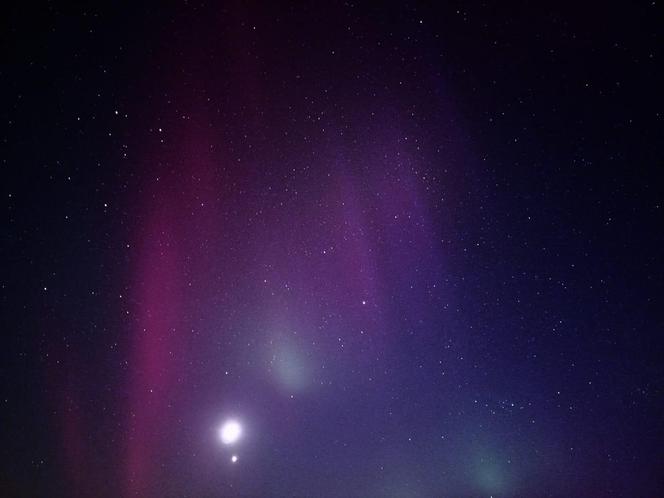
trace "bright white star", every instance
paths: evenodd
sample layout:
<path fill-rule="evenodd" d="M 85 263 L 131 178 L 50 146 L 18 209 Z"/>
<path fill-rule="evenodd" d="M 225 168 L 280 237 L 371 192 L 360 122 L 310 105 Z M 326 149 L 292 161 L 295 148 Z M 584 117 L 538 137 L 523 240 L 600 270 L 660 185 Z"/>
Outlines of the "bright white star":
<path fill-rule="evenodd" d="M 221 440 L 224 444 L 229 445 L 235 443 L 241 437 L 242 433 L 242 427 L 237 421 L 233 420 L 227 420 L 222 426 L 219 431 L 219 435 Z"/>

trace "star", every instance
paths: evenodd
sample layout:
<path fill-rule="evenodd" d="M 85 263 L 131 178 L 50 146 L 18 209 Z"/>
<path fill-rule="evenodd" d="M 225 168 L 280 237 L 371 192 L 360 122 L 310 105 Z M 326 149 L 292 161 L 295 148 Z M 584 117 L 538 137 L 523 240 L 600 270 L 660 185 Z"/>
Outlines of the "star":
<path fill-rule="evenodd" d="M 242 433 L 242 428 L 240 424 L 235 420 L 227 420 L 221 427 L 219 431 L 219 436 L 222 442 L 227 445 L 234 444 L 241 437 Z"/>

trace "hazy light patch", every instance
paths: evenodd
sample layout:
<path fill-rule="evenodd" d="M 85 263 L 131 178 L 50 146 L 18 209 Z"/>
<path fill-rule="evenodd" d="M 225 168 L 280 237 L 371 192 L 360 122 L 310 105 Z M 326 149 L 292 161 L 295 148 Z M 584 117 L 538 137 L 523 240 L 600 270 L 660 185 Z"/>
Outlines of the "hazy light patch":
<path fill-rule="evenodd" d="M 299 344 L 296 340 L 285 337 L 279 337 L 273 341 L 270 353 L 269 366 L 269 371 L 277 383 L 289 394 L 306 390 L 312 383 L 312 369 L 311 360 L 304 346 Z"/>
<path fill-rule="evenodd" d="M 487 453 L 478 456 L 473 467 L 473 479 L 477 488 L 489 494 L 499 494 L 506 493 L 510 484 L 510 476 L 508 467 L 495 455 Z"/>

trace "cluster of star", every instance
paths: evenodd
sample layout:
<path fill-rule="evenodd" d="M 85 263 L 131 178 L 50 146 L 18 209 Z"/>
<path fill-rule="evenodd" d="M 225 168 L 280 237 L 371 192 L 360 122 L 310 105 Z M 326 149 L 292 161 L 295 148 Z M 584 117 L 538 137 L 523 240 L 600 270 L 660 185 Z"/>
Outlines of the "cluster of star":
<path fill-rule="evenodd" d="M 237 420 L 229 419 L 223 423 L 219 429 L 219 437 L 222 443 L 227 446 L 231 446 L 238 442 L 243 433 L 242 426 Z M 237 454 L 231 454 L 231 463 L 237 463 L 238 459 Z"/>

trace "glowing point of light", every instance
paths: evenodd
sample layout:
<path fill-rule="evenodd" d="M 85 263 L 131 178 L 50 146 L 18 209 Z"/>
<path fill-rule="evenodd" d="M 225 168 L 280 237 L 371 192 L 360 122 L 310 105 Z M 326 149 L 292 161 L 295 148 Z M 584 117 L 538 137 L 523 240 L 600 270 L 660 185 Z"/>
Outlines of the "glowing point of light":
<path fill-rule="evenodd" d="M 232 463 L 236 463 L 238 460 L 238 459 L 237 455 L 232 455 L 231 460 Z"/>
<path fill-rule="evenodd" d="M 220 429 L 219 434 L 221 441 L 225 444 L 232 444 L 236 442 L 240 437 L 242 433 L 242 427 L 237 421 L 233 420 L 229 420 L 223 424 L 223 425 Z"/>

